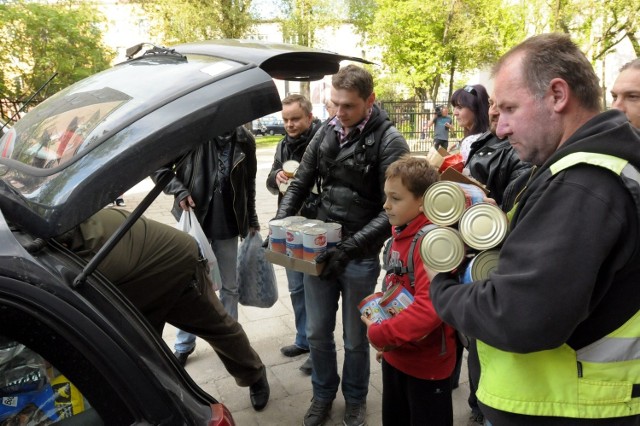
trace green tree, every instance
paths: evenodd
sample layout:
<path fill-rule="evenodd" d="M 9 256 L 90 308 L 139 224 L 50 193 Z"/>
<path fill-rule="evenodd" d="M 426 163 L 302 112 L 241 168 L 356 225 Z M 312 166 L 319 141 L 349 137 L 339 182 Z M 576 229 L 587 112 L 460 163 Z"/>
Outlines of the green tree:
<path fill-rule="evenodd" d="M 79 80 L 108 67 L 115 53 L 105 46 L 102 40 L 102 31 L 104 19 L 93 7 L 75 2 L 51 4 L 36 3 L 22 0 L 0 3 L 0 95 L 0 113 L 6 121 L 20 108 L 21 104 L 38 90 L 52 75 L 57 74 L 50 84 L 35 97 L 32 103 L 36 104 L 51 94 Z"/>
<path fill-rule="evenodd" d="M 218 38 L 242 38 L 250 31 L 255 21 L 250 11 L 251 0 L 138 0 L 150 17 L 151 27 L 151 33 L 158 38 L 160 43 L 167 45 Z"/>

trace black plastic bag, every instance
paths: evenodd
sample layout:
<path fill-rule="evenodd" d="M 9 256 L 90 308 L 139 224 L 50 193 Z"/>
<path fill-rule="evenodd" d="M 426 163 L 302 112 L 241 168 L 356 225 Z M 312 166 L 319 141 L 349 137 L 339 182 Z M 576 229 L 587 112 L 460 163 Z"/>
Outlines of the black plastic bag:
<path fill-rule="evenodd" d="M 262 246 L 263 241 L 261 235 L 256 232 L 253 236 L 251 235 L 244 239 L 240 245 L 238 250 L 237 267 L 237 280 L 239 295 L 239 303 L 246 306 L 251 306 L 263 308 L 268 308 L 274 305 L 278 298 L 277 282 L 274 269 L 272 264 L 266 260 L 265 254 L 265 250 Z"/>

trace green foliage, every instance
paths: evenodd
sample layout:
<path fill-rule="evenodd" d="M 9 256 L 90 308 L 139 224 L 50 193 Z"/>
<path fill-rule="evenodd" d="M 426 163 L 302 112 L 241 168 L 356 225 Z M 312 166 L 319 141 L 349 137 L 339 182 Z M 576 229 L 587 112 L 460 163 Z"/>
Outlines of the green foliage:
<path fill-rule="evenodd" d="M 280 7 L 283 17 L 279 20 L 283 38 L 283 41 L 309 47 L 314 47 L 317 43 L 318 30 L 328 27 L 339 25 L 341 21 L 337 9 L 336 2 L 329 0 L 280 0 Z"/>
<path fill-rule="evenodd" d="M 150 17 L 151 26 L 151 33 L 160 40 L 161 44 L 168 45 L 194 41 L 221 38 L 242 38 L 250 31 L 254 21 L 250 12 L 251 0 L 138 0 Z"/>
<path fill-rule="evenodd" d="M 58 73 L 55 79 L 34 100 L 34 104 L 61 89 L 77 81 L 108 67 L 115 53 L 103 44 L 102 33 L 104 18 L 91 6 L 67 3 L 47 4 L 19 0 L 0 3 L 0 92 L 1 110 L 5 120 L 17 109 L 17 104 L 35 93 L 54 73 Z"/>

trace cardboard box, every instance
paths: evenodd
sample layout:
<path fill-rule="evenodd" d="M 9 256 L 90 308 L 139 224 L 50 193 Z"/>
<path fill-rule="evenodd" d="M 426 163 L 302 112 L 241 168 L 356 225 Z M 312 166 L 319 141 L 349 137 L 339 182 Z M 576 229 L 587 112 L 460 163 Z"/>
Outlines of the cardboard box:
<path fill-rule="evenodd" d="M 303 260 L 302 259 L 290 257 L 285 254 L 274 252 L 266 248 L 265 257 L 268 262 L 282 266 L 286 268 L 312 275 L 317 276 L 320 274 L 324 266 L 324 263 L 320 264 Z"/>
<path fill-rule="evenodd" d="M 458 183 L 471 184 L 477 186 L 481 189 L 488 195 L 489 191 L 485 186 L 475 179 L 469 176 L 464 175 L 453 168 L 449 166 L 441 175 L 441 180 L 457 182 Z"/>

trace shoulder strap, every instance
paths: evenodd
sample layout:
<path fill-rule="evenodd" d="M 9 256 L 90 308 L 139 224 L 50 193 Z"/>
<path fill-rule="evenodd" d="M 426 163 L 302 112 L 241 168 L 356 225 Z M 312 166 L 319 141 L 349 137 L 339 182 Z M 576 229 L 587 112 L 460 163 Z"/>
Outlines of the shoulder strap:
<path fill-rule="evenodd" d="M 383 265 L 388 274 L 392 273 L 396 275 L 401 275 L 408 274 L 411 287 L 414 287 L 415 282 L 413 254 L 418 241 L 424 234 L 436 225 L 431 224 L 425 224 L 413 237 L 409 249 L 406 266 L 399 267 L 390 265 L 391 248 L 394 238 L 392 237 L 388 239 L 383 252 Z"/>

